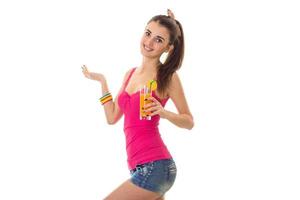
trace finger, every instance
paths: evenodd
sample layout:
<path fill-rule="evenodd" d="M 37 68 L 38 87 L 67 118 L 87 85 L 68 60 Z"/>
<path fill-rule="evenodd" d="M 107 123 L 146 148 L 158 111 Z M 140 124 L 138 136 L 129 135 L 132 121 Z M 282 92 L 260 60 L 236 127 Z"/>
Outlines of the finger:
<path fill-rule="evenodd" d="M 85 66 L 87 65 L 83 65 L 82 68 L 84 71 L 88 71 L 87 67 Z"/>
<path fill-rule="evenodd" d="M 156 103 L 152 102 L 153 103 L 148 103 L 144 105 L 144 109 L 145 108 L 151 107 L 156 105 Z"/>
<path fill-rule="evenodd" d="M 150 112 L 158 110 L 160 108 L 157 106 L 153 106 L 155 107 L 151 107 L 147 109 L 145 109 L 145 112 Z"/>
<path fill-rule="evenodd" d="M 163 108 L 159 105 L 156 105 L 151 107 L 145 110 L 148 112 L 149 110 L 149 112 L 153 112 L 161 110 Z"/>
<path fill-rule="evenodd" d="M 156 98 L 152 97 L 148 97 L 147 99 L 152 100 L 154 103 L 159 104 L 159 102 Z"/>
<path fill-rule="evenodd" d="M 155 106 L 159 106 L 160 108 L 161 105 L 160 100 L 159 102 L 156 98 L 152 97 L 153 98 L 149 99 L 153 101 L 153 105 Z"/>
<path fill-rule="evenodd" d="M 174 19 L 175 19 L 174 13 L 169 9 L 167 10 L 168 16 L 169 16 Z"/>
<path fill-rule="evenodd" d="M 150 113 L 149 116 L 153 116 L 159 114 L 159 111 L 157 111 Z"/>

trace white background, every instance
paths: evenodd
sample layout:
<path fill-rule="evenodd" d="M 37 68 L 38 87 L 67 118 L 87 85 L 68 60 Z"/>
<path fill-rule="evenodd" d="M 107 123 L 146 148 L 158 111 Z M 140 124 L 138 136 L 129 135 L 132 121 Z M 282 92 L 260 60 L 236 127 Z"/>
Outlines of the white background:
<path fill-rule="evenodd" d="M 112 1 L 77 1 L 55 0 L 50 1 L 32 0 L 11 0 L 0 2 L 0 134 L 0 200 L 28 199 L 33 200 L 98 200 L 103 198 L 129 177 L 126 160 L 125 141 L 123 130 L 123 117 L 115 126 L 107 125 L 101 104 L 97 101 L 101 94 L 100 84 L 83 76 L 80 66 L 85 63 L 90 70 L 105 74 L 111 91 L 115 97 L 121 85 L 124 74 L 128 69 L 141 64 L 139 44 L 145 25 L 152 16 L 166 13 L 167 8 L 172 9 L 184 28 L 186 45 L 184 63 L 179 72 L 195 122 L 193 130 L 180 129 L 166 120 L 161 119 L 160 128 L 163 139 L 177 162 L 178 173 L 175 185 L 167 194 L 166 199 L 177 200 L 194 199 L 213 200 L 228 199 L 233 200 L 300 199 L 299 127 L 300 121 L 299 58 L 300 52 L 299 7 L 295 1 L 271 1 L 263 0 L 241 1 L 155 1 Z M 169 101 L 165 109 L 176 112 L 173 102 Z"/>

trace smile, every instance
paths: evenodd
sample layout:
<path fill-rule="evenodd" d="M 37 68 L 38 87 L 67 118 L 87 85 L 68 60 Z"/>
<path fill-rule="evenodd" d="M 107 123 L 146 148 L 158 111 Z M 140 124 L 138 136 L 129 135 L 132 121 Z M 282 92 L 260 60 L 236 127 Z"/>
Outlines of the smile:
<path fill-rule="evenodd" d="M 153 49 L 148 47 L 145 45 L 144 44 L 144 49 L 149 52 L 152 51 L 153 51 Z"/>

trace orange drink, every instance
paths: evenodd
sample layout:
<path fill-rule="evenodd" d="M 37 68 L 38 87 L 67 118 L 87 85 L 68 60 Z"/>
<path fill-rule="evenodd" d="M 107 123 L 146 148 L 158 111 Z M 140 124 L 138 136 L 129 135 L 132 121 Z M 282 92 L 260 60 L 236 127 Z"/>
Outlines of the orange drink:
<path fill-rule="evenodd" d="M 140 93 L 140 120 L 151 120 L 151 116 L 149 116 L 151 112 L 147 112 L 147 114 L 144 110 L 145 105 L 152 102 L 151 100 L 145 100 L 148 98 L 153 95 L 151 95 L 151 91 L 145 84 L 142 88 L 141 87 L 139 91 Z"/>

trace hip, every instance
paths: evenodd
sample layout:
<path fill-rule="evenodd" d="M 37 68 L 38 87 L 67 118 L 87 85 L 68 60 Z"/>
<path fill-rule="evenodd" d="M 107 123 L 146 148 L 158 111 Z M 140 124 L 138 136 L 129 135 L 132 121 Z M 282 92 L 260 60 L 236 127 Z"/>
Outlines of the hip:
<path fill-rule="evenodd" d="M 163 195 L 165 193 L 172 187 L 175 181 L 177 173 L 177 168 L 175 162 L 172 158 L 168 159 L 163 159 L 149 162 L 142 164 L 136 165 L 136 167 L 130 170 L 131 177 L 131 181 L 136 185 L 145 189 L 155 192 L 157 192 Z"/>

